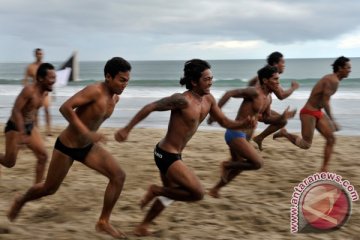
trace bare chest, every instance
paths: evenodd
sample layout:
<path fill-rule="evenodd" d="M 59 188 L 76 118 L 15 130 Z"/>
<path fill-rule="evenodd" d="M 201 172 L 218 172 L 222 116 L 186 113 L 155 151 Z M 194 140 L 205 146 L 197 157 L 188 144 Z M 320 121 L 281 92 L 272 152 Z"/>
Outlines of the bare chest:
<path fill-rule="evenodd" d="M 107 99 L 105 100 L 101 100 L 96 102 L 92 107 L 90 111 L 91 111 L 97 115 L 99 119 L 104 119 L 104 120 L 110 117 L 112 114 L 114 110 L 116 102 L 112 99 Z"/>
<path fill-rule="evenodd" d="M 29 67 L 28 74 L 35 82 L 36 78 L 36 75 L 39 65 L 33 64 Z"/>
<path fill-rule="evenodd" d="M 39 109 L 43 104 L 46 96 L 44 95 L 42 95 L 34 94 L 29 100 L 26 104 L 25 107 L 26 110 L 30 111 Z"/>
<path fill-rule="evenodd" d="M 262 94 L 260 95 L 254 99 L 252 106 L 254 112 L 260 113 L 264 112 L 271 102 L 271 96 Z"/>
<path fill-rule="evenodd" d="M 184 118 L 189 122 L 195 124 L 200 124 L 206 117 L 210 110 L 211 105 L 204 99 L 204 101 L 200 102 L 192 101 L 189 107 L 183 110 L 183 113 L 182 111 Z"/>

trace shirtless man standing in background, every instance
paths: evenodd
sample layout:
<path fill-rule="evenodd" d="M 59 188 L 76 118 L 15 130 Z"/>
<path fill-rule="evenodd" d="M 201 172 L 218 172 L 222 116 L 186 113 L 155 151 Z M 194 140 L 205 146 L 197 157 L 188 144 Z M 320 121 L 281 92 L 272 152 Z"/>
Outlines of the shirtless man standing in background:
<path fill-rule="evenodd" d="M 38 67 L 42 64 L 43 54 L 43 50 L 39 48 L 34 49 L 35 58 L 35 62 L 29 64 L 25 72 L 25 76 L 23 80 L 23 84 L 26 85 L 28 84 L 28 80 L 30 77 L 34 83 L 36 80 L 36 74 Z M 43 104 L 45 113 L 46 127 L 46 132 L 48 136 L 51 136 L 51 119 L 49 107 L 50 103 L 50 99 L 48 91 L 44 93 L 45 97 L 44 102 Z M 37 126 L 38 124 L 38 120 L 36 115 L 36 119 L 35 122 Z"/>

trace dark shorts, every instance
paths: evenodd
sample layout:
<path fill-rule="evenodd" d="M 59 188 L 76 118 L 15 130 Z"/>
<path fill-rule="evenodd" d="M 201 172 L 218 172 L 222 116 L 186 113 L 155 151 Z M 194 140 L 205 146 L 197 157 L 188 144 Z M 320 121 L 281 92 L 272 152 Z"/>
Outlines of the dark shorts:
<path fill-rule="evenodd" d="M 76 160 L 80 162 L 84 162 L 85 159 L 91 149 L 93 145 L 93 143 L 90 144 L 82 148 L 70 148 L 66 146 L 57 138 L 54 148 L 58 150 L 68 156 L 72 158 L 72 160 Z"/>
<path fill-rule="evenodd" d="M 227 129 L 225 133 L 225 140 L 228 145 L 229 145 L 232 140 L 236 138 L 242 138 L 246 139 L 246 134 L 244 132 L 240 131 L 238 131 Z"/>
<path fill-rule="evenodd" d="M 155 162 L 158 168 L 163 175 L 166 175 L 168 169 L 174 162 L 178 160 L 182 160 L 181 156 L 182 155 L 178 153 L 176 154 L 167 152 L 159 148 L 158 144 L 157 144 L 154 150 L 154 156 Z"/>
<path fill-rule="evenodd" d="M 4 132 L 5 133 L 6 133 L 10 131 L 19 131 L 16 126 L 16 125 L 13 121 L 9 120 L 8 120 L 5 127 Z M 27 123 L 24 125 L 25 133 L 26 134 L 30 136 L 33 128 L 34 126 L 34 124 L 32 123 Z"/>

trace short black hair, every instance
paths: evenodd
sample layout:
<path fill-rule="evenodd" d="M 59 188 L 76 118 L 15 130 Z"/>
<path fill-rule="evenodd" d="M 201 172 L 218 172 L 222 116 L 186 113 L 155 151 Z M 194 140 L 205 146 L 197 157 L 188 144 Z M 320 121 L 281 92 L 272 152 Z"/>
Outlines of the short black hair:
<path fill-rule="evenodd" d="M 106 78 L 106 74 L 111 74 L 109 75 L 113 78 L 120 72 L 124 72 L 131 71 L 131 66 L 129 62 L 124 59 L 120 57 L 114 57 L 112 58 L 106 62 L 104 69 L 104 75 Z"/>
<path fill-rule="evenodd" d="M 202 72 L 206 70 L 211 68 L 211 66 L 207 61 L 199 59 L 191 59 L 193 60 L 186 61 L 184 65 L 184 75 L 180 80 L 180 84 L 181 86 L 186 85 L 186 88 L 190 90 L 193 88 L 191 81 L 198 82 L 201 76 L 202 76 Z"/>
<path fill-rule="evenodd" d="M 42 49 L 41 48 L 38 48 L 34 49 L 34 53 L 35 55 L 38 51 L 42 51 Z"/>
<path fill-rule="evenodd" d="M 53 65 L 49 63 L 42 63 L 39 67 L 36 74 L 36 79 L 39 80 L 39 78 L 45 78 L 47 74 L 48 69 L 49 70 L 53 70 L 55 69 Z"/>
<path fill-rule="evenodd" d="M 263 81 L 264 78 L 267 79 L 271 78 L 273 74 L 278 72 L 278 69 L 276 67 L 267 65 L 262 68 L 258 70 L 257 75 L 258 73 L 258 78 L 260 82 L 260 83 L 262 86 L 264 82 Z"/>
<path fill-rule="evenodd" d="M 281 53 L 276 51 L 276 52 L 271 53 L 267 58 L 267 64 L 271 66 L 280 62 L 281 58 L 283 58 L 283 54 Z"/>
<path fill-rule="evenodd" d="M 333 72 L 336 73 L 339 69 L 341 67 L 345 67 L 346 63 L 350 61 L 350 59 L 346 57 L 342 56 L 338 58 L 337 58 L 332 65 L 333 67 Z"/>

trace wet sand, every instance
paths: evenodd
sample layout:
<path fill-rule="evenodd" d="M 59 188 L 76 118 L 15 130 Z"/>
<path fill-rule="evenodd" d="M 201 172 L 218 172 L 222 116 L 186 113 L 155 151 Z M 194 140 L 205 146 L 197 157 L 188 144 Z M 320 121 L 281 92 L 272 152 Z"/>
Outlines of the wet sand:
<path fill-rule="evenodd" d="M 276 239 L 357 239 L 360 231 L 360 211 L 359 202 L 353 202 L 352 214 L 347 224 L 335 232 L 315 234 L 298 234 L 294 235 L 290 233 L 290 202 L 293 190 L 303 179 L 319 170 L 322 161 L 324 141 L 322 137 L 317 135 L 310 150 L 302 150 L 283 140 L 274 141 L 270 137 L 264 141 L 262 155 L 265 161 L 264 167 L 257 171 L 251 171 L 243 173 L 221 191 L 222 198 L 216 199 L 206 195 L 202 201 L 194 203 L 175 202 L 155 221 L 151 228 L 155 236 L 142 238 L 143 239 Z M 58 192 L 54 195 L 26 204 L 15 223 L 10 223 L 6 217 L 6 213 L 16 193 L 23 193 L 33 184 L 35 158 L 29 149 L 20 150 L 16 166 L 9 170 L 1 166 L 0 189 L 0 239 L 113 239 L 109 236 L 97 233 L 94 228 L 102 207 L 103 195 L 107 182 L 106 178 L 78 162 L 74 163 Z M 139 201 L 150 183 L 160 183 L 159 174 L 153 159 L 153 147 L 165 134 L 165 129 L 135 129 L 126 142 L 120 144 L 113 140 L 114 128 L 102 128 L 100 131 L 106 134 L 109 140 L 104 147 L 113 154 L 127 175 L 123 191 L 113 211 L 111 222 L 117 228 L 128 233 L 129 239 L 139 239 L 130 233 L 142 219 L 149 206 L 142 212 L 138 205 Z M 183 159 L 187 165 L 193 168 L 207 190 L 219 179 L 219 164 L 229 157 L 228 149 L 223 139 L 223 131 L 198 131 L 183 152 Z M 329 169 L 347 179 L 360 192 L 360 137 L 338 136 Z M 50 156 L 57 136 L 61 128 L 55 128 L 53 137 L 46 137 L 46 146 Z M 0 133 L 0 152 L 4 151 L 4 134 Z"/>

